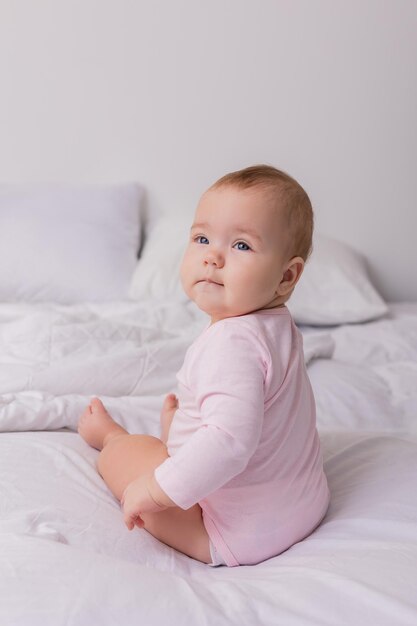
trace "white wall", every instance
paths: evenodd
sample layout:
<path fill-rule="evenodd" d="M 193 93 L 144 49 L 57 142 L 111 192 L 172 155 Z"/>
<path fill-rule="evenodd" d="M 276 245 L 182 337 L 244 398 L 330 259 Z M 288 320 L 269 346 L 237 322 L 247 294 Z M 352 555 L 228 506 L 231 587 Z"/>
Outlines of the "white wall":
<path fill-rule="evenodd" d="M 317 230 L 350 243 L 368 256 L 372 277 L 385 299 L 417 300 L 416 176 L 417 148 L 417 1 L 409 0 L 0 0 L 0 180 L 4 182 L 59 180 L 92 182 L 138 180 L 146 186 L 151 210 L 191 212 L 203 189 L 225 172 L 259 162 L 268 162 L 289 172 L 305 186 L 315 206 Z"/>

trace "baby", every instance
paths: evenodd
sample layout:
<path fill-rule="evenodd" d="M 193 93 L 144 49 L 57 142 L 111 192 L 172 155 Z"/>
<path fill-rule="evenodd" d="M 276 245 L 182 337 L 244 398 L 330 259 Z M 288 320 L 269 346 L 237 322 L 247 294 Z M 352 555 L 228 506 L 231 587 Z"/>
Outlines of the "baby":
<path fill-rule="evenodd" d="M 314 398 L 303 357 L 302 337 L 285 305 L 300 277 L 312 246 L 313 214 L 308 195 L 294 179 L 273 167 L 260 165 L 223 176 L 204 193 L 198 205 L 181 268 L 181 281 L 186 293 L 210 318 L 210 322 L 188 350 L 178 376 L 178 396 L 167 395 L 161 414 L 161 438 L 130 434 L 110 417 L 99 399 L 93 399 L 79 420 L 78 431 L 87 443 L 101 451 L 97 469 L 114 495 L 120 500 L 127 528 L 142 527 L 164 543 L 205 564 L 233 566 L 256 564 L 279 554 L 310 534 L 322 520 L 329 505 L 329 494 L 316 427 Z"/>

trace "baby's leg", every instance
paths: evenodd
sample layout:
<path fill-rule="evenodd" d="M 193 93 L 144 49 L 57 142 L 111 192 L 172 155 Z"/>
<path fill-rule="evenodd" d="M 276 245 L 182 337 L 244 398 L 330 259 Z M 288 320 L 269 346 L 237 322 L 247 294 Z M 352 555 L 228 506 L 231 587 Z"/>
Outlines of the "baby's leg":
<path fill-rule="evenodd" d="M 169 431 L 174 414 L 178 407 L 178 401 L 175 394 L 171 394 L 167 395 L 164 401 L 160 417 L 161 435 L 160 440 L 165 444 L 167 443 Z"/>
<path fill-rule="evenodd" d="M 79 424 L 79 433 L 89 444 L 102 450 L 98 459 L 98 470 L 115 497 L 120 501 L 124 491 L 128 484 L 140 476 L 151 474 L 168 456 L 166 447 L 159 438 L 146 435 L 131 435 L 113 420 L 99 400 L 95 399 L 81 417 Z M 147 531 L 162 542 L 195 559 L 207 563 L 211 562 L 208 535 L 203 523 L 201 507 L 197 504 L 186 511 L 176 506 L 156 513 L 149 513 L 141 515 Z"/>

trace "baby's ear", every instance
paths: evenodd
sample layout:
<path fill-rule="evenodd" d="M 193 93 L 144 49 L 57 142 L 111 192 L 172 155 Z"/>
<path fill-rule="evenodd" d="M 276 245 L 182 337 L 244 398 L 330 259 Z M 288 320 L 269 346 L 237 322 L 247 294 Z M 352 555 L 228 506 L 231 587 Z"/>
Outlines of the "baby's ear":
<path fill-rule="evenodd" d="M 301 275 L 303 271 L 305 263 L 303 257 L 294 257 L 288 262 L 283 274 L 282 278 L 278 286 L 277 293 L 278 295 L 283 296 L 287 295 L 293 290 Z"/>

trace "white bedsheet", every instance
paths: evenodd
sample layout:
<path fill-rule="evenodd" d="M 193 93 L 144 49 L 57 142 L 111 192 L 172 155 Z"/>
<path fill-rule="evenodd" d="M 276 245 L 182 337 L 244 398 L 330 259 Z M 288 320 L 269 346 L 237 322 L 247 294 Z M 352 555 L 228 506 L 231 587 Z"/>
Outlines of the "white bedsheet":
<path fill-rule="evenodd" d="M 195 561 L 158 542 L 144 530 L 127 531 L 122 521 L 119 506 L 98 476 L 95 467 L 97 452 L 88 447 L 76 434 L 65 432 L 5 433 L 0 437 L 0 478 L 1 508 L 0 535 L 0 623 L 14 626 L 85 625 L 136 624 L 219 625 L 356 625 L 370 623 L 386 626 L 415 625 L 417 613 L 416 581 L 417 577 L 417 440 L 392 435 L 328 434 L 322 436 L 326 469 L 332 495 L 331 507 L 323 523 L 312 535 L 283 554 L 260 565 L 235 568 L 211 568 Z"/>
<path fill-rule="evenodd" d="M 316 397 L 318 426 L 320 430 L 357 431 L 380 431 L 406 434 L 410 432 L 417 433 L 417 303 L 390 304 L 390 314 L 382 319 L 362 324 L 345 325 L 328 330 L 334 343 L 333 359 L 318 359 L 311 363 L 308 370 Z M 313 329 L 307 328 L 303 330 L 308 335 Z M 321 333 L 327 334 L 324 328 Z"/>
<path fill-rule="evenodd" d="M 118 504 L 95 471 L 97 454 L 74 432 L 52 432 L 45 429 L 74 428 L 79 412 L 92 395 L 100 395 L 117 418 L 134 432 L 157 433 L 159 408 L 164 394 L 175 387 L 175 373 L 181 363 L 187 346 L 207 321 L 191 307 L 165 307 L 116 303 L 104 307 L 82 306 L 73 307 L 8 305 L 0 307 L 0 598 L 1 626 L 146 624 L 211 625 L 354 626 L 371 623 L 380 626 L 415 626 L 417 619 L 417 453 L 416 418 L 417 306 L 393 306 L 388 317 L 372 323 L 325 329 L 304 329 L 306 358 L 317 400 L 319 426 L 331 494 L 331 506 L 321 526 L 309 537 L 274 559 L 252 567 L 212 568 L 192 560 L 157 541 L 144 530 L 126 531 Z"/>

